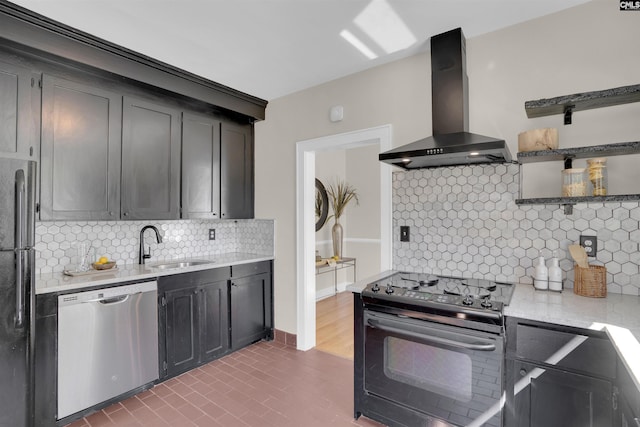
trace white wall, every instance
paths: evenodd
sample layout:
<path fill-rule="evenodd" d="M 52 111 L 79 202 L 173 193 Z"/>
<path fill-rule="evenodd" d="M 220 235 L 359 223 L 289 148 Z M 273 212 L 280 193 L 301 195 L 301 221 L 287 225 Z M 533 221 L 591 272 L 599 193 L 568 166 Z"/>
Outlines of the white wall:
<path fill-rule="evenodd" d="M 561 115 L 528 120 L 524 110 L 524 101 L 639 83 L 640 61 L 636 46 L 640 36 L 637 13 L 619 11 L 617 1 L 597 0 L 562 12 L 468 40 L 467 47 L 467 62 L 470 90 L 470 131 L 505 138 L 514 156 L 517 151 L 517 133 L 539 127 L 559 127 L 562 147 L 639 140 L 640 103 L 574 113 L 574 125 L 563 127 Z M 431 101 L 429 56 L 421 54 L 271 101 L 267 107 L 266 120 L 256 124 L 256 217 L 276 219 L 275 306 L 275 327 L 296 334 L 295 211 L 295 145 L 298 141 L 391 123 L 393 127 L 393 145 L 398 146 L 431 134 Z M 559 165 L 543 165 L 541 172 L 529 172 L 537 179 L 525 182 L 525 191 L 535 193 L 559 187 Z M 332 124 L 327 117 L 332 105 L 344 105 L 345 120 Z M 613 168 L 621 172 L 632 169 L 616 165 L 626 159 L 612 158 L 610 162 L 610 187 L 614 185 Z"/>

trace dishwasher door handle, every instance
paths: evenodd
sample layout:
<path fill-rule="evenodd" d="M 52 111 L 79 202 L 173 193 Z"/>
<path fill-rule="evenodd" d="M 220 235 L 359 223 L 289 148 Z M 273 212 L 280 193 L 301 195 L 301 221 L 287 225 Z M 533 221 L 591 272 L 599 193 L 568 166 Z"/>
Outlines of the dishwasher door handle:
<path fill-rule="evenodd" d="M 105 305 L 110 305 L 122 303 L 126 302 L 131 296 L 140 294 L 143 292 L 138 292 L 136 293 L 123 295 L 112 297 L 91 299 L 83 302 L 88 303 L 92 303 L 96 302 Z"/>

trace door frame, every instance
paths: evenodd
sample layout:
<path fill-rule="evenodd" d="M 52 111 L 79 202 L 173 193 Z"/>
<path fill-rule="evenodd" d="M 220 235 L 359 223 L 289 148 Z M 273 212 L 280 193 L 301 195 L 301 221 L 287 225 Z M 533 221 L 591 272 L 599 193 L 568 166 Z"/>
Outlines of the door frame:
<path fill-rule="evenodd" d="M 378 144 L 381 152 L 392 149 L 392 126 L 388 124 L 376 127 L 301 141 L 296 143 L 296 258 L 297 322 L 297 349 L 306 351 L 314 347 L 316 342 L 315 319 L 316 314 L 315 265 L 315 218 L 314 214 L 315 192 L 315 152 L 334 149 L 346 149 Z M 391 207 L 392 191 L 392 166 L 380 161 L 381 221 L 381 246 L 380 261 L 381 271 L 390 270 L 392 263 L 392 211 Z"/>

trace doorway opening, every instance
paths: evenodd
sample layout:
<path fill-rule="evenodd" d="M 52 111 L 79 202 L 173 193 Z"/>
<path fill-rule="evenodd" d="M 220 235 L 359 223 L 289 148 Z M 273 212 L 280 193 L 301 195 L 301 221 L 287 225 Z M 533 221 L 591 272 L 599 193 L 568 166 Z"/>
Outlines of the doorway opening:
<path fill-rule="evenodd" d="M 381 152 L 391 149 L 391 124 L 377 127 L 298 142 L 296 146 L 296 184 L 296 242 L 297 250 L 296 262 L 297 272 L 296 276 L 297 286 L 297 349 L 307 350 L 315 346 L 316 338 L 315 233 L 315 152 L 321 151 L 356 148 L 376 144 Z M 380 271 L 391 269 L 392 251 L 391 177 L 392 167 L 379 161 L 380 174 Z"/>

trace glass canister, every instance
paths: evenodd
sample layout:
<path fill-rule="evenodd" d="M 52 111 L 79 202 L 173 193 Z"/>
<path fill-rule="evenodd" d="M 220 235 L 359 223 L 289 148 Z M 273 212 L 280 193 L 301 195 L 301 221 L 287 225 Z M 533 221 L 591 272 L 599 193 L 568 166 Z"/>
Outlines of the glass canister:
<path fill-rule="evenodd" d="M 606 162 L 607 158 L 595 158 L 587 160 L 588 168 L 588 173 L 589 179 L 592 185 L 593 191 L 593 196 L 603 196 L 607 195 L 607 188 L 608 182 Z"/>
<path fill-rule="evenodd" d="M 587 196 L 587 183 L 585 175 L 585 168 L 573 168 L 562 170 L 562 197 L 570 197 Z"/>

